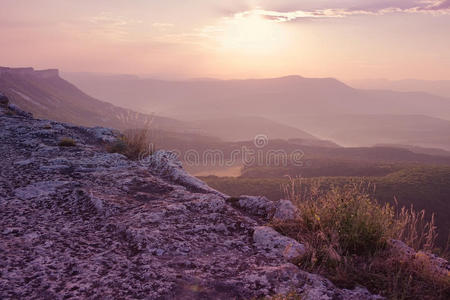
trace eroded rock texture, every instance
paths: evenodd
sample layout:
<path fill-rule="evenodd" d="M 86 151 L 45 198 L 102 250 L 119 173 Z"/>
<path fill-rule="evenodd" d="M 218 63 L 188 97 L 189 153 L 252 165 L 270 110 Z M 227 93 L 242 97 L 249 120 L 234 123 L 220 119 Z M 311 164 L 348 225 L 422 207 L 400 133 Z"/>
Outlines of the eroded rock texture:
<path fill-rule="evenodd" d="M 265 200 L 259 203 L 250 198 L 241 199 L 242 207 L 250 206 L 249 214 L 229 203 L 226 196 L 209 188 L 203 183 L 189 176 L 169 153 L 139 162 L 128 161 L 123 155 L 105 153 L 102 144 L 116 134 L 108 129 L 90 129 L 54 122 L 34 119 L 3 102 L 0 109 L 0 299 L 42 298 L 47 299 L 84 298 L 108 299 L 248 299 L 296 291 L 306 299 L 372 299 L 371 295 L 361 288 L 351 291 L 338 289 L 324 278 L 301 271 L 285 259 L 303 250 L 301 244 L 285 253 L 276 245 L 276 252 L 266 248 L 280 240 L 287 245 L 290 241 L 277 237 L 276 233 L 264 228 L 264 219 L 251 213 L 269 211 L 272 205 Z M 59 141 L 67 136 L 77 143 L 72 147 L 58 146 Z M 252 239 L 256 227 L 259 232 L 257 245 Z M 270 241 L 263 240 L 269 235 Z"/>

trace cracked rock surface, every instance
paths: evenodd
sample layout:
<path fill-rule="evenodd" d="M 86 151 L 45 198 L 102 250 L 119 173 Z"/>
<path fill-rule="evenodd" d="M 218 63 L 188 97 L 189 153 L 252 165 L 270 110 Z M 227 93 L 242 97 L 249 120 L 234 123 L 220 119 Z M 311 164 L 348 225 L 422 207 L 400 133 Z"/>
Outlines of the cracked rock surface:
<path fill-rule="evenodd" d="M 278 256 L 266 248 L 270 245 L 263 237 L 269 235 L 271 244 L 280 239 L 275 232 L 263 227 L 264 220 L 230 204 L 226 196 L 191 177 L 168 154 L 154 157 L 148 161 L 134 162 L 119 154 L 106 153 L 102 144 L 116 134 L 107 128 L 91 129 L 49 121 L 35 119 L 24 113 L 19 113 L 2 103 L 0 109 L 0 299 L 64 299 L 68 298 L 113 299 L 249 299 L 296 291 L 308 299 L 369 299 L 376 298 L 363 289 L 348 290 L 338 289 L 325 278 L 304 272 L 287 261 L 282 250 Z M 259 213 L 270 207 L 269 203 L 258 204 L 247 197 L 244 202 Z M 68 136 L 77 143 L 72 147 L 58 147 L 59 140 Z M 253 238 L 255 229 L 259 230 L 258 245 Z M 297 245 L 288 253 L 301 252 L 302 248 Z"/>

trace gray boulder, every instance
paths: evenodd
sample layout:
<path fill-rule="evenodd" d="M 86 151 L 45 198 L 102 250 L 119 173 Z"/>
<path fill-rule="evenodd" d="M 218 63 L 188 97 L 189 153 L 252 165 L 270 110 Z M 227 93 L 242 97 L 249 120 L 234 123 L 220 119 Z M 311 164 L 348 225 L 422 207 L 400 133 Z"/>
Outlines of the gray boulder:
<path fill-rule="evenodd" d="M 416 251 L 412 248 L 407 245 L 403 242 L 398 240 L 393 239 L 389 241 L 389 245 L 391 249 L 396 255 L 403 260 L 409 260 L 416 263 L 421 265 L 428 272 L 437 276 L 441 276 L 446 277 L 450 274 L 450 265 L 448 261 L 429 252 L 423 251 Z"/>
<path fill-rule="evenodd" d="M 121 133 L 117 131 L 109 128 L 99 127 L 94 127 L 92 128 L 86 128 L 86 131 L 90 134 L 97 140 L 103 142 L 111 143 L 117 140 Z"/>
<path fill-rule="evenodd" d="M 174 152 L 160 150 L 155 153 L 140 161 L 142 164 L 146 165 L 153 174 L 164 178 L 181 185 L 192 191 L 203 193 L 210 193 L 215 194 L 223 198 L 227 198 L 228 196 L 213 189 L 204 182 L 186 172 L 183 168 L 181 162 Z"/>
<path fill-rule="evenodd" d="M 259 196 L 248 196 L 244 195 L 237 198 L 236 205 L 247 213 L 251 215 L 270 218 L 275 208 L 275 205 L 273 201 L 271 201 L 265 197 Z"/>
<path fill-rule="evenodd" d="M 296 219 L 298 211 L 298 208 L 289 200 L 281 200 L 277 203 L 275 212 L 273 218 L 278 221 L 288 221 Z"/>
<path fill-rule="evenodd" d="M 253 235 L 253 239 L 257 248 L 266 251 L 267 254 L 270 255 L 282 256 L 287 259 L 291 259 L 298 258 L 305 254 L 306 250 L 304 245 L 301 244 L 295 240 L 288 237 L 282 235 L 276 231 L 272 228 L 267 226 L 260 226 L 255 228 Z"/>
<path fill-rule="evenodd" d="M 32 114 L 23 110 L 14 104 L 10 103 L 8 106 L 8 108 L 10 111 L 15 113 L 16 115 L 27 118 L 31 118 L 33 117 Z"/>

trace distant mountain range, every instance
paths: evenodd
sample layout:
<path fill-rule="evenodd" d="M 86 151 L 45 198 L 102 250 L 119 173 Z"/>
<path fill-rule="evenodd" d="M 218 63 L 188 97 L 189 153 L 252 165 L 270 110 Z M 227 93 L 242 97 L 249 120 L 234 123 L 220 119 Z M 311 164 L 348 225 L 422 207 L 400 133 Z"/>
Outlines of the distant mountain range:
<path fill-rule="evenodd" d="M 147 126 L 147 122 L 151 122 L 151 128 L 160 132 L 174 132 L 193 135 L 196 139 L 203 140 L 203 136 L 210 136 L 228 141 L 251 140 L 258 134 L 263 134 L 275 139 L 287 139 L 292 138 L 320 142 L 317 138 L 301 130 L 260 117 L 246 117 L 218 120 L 206 120 L 195 122 L 180 121 L 170 118 L 141 113 L 114 105 L 107 102 L 98 100 L 86 94 L 75 86 L 59 76 L 58 70 L 45 70 L 39 71 L 32 68 L 12 68 L 0 67 L 0 91 L 6 95 L 12 102 L 23 109 L 32 113 L 36 117 L 88 126 L 102 126 L 120 129 L 135 128 L 141 128 Z M 138 77 L 128 76 L 120 76 L 119 80 L 136 80 Z M 123 105 L 127 102 L 132 103 L 134 98 L 130 96 L 122 102 Z"/>
<path fill-rule="evenodd" d="M 350 85 L 357 88 L 366 89 L 380 89 L 405 92 L 412 91 L 425 92 L 450 99 L 450 80 L 424 80 L 410 79 L 398 80 L 376 79 L 366 79 L 362 80 L 358 80 L 348 81 Z"/>
<path fill-rule="evenodd" d="M 115 76 L 86 74 L 64 75 L 89 93 L 113 104 L 93 98 L 59 76 L 58 70 L 37 71 L 31 68 L 0 68 L 0 90 L 14 103 L 38 117 L 88 126 L 102 126 L 122 129 L 145 126 L 148 121 L 152 119 L 152 128 L 165 131 L 216 137 L 225 141 L 236 141 L 251 140 L 258 134 L 267 135 L 269 139 L 299 139 L 305 144 L 338 147 L 333 143 L 322 140 L 331 140 L 345 146 L 370 146 L 378 144 L 405 145 L 419 147 L 450 150 L 450 122 L 433 116 L 450 114 L 450 100 L 424 93 L 403 93 L 384 91 L 366 91 L 354 89 L 334 79 L 311 79 L 294 76 L 272 79 L 250 80 L 196 80 L 180 82 L 173 82 L 139 78 L 135 76 Z M 152 115 L 152 111 L 161 111 L 175 118 Z"/>
<path fill-rule="evenodd" d="M 89 96 L 70 83 L 60 77 L 58 70 L 46 70 L 38 71 L 31 68 L 10 68 L 0 67 L 0 91 L 4 94 L 15 104 L 27 111 L 32 113 L 36 118 L 43 118 L 87 126 L 102 126 L 121 129 L 146 126 L 149 121 L 155 127 L 173 130 L 180 130 L 187 127 L 185 123 L 172 119 L 138 113 L 131 110 L 118 107 L 106 102 L 98 100 Z"/>
<path fill-rule="evenodd" d="M 136 79 L 136 77 L 112 76 L 89 74 L 64 74 L 65 77 L 90 95 L 117 105 L 124 105 L 135 110 L 151 112 L 155 110 L 166 114 L 177 115 L 198 115 L 206 112 L 215 114 L 246 115 L 256 115 L 269 117 L 291 115 L 368 114 L 420 114 L 450 119 L 450 100 L 445 98 L 421 92 L 399 92 L 380 90 L 361 90 L 352 88 L 335 79 L 329 78 L 305 78 L 298 76 L 291 76 L 269 79 L 233 80 L 216 80 L 166 81 L 150 79 Z"/>
<path fill-rule="evenodd" d="M 312 132 L 321 138 L 335 141 L 344 146 L 358 146 L 365 145 L 372 146 L 378 144 L 397 144 L 417 146 L 428 148 L 440 148 L 446 150 L 450 150 L 450 121 L 423 115 L 390 115 L 386 114 L 380 115 L 343 115 L 312 116 L 298 117 L 294 116 L 286 118 L 285 122 L 303 129 L 309 132 Z"/>
<path fill-rule="evenodd" d="M 135 76 L 123 76 L 71 73 L 63 75 L 82 89 L 100 99 L 140 111 L 152 112 L 157 111 L 169 116 L 194 120 L 202 119 L 206 116 L 212 119 L 223 119 L 249 115 L 264 117 L 306 131 L 310 134 L 323 139 L 330 139 L 339 144 L 354 146 L 371 146 L 377 144 L 401 144 L 450 150 L 450 128 L 450 99 L 423 92 L 400 92 L 385 90 L 369 90 L 355 89 L 337 80 L 330 78 L 317 79 L 292 76 L 270 79 L 240 80 L 210 80 L 166 81 L 150 79 L 141 79 Z M 234 128 L 231 121 L 228 127 Z"/>
<path fill-rule="evenodd" d="M 307 140 L 318 140 L 316 137 L 302 130 L 289 126 L 278 123 L 262 117 L 242 116 L 244 117 L 238 117 L 220 118 L 195 121 L 192 122 L 195 126 L 202 129 L 205 134 L 212 136 L 218 136 L 227 141 L 240 141 L 253 140 L 258 135 L 264 135 L 269 138 L 286 139 L 297 138 Z"/>
<path fill-rule="evenodd" d="M 431 155 L 436 156 L 443 156 L 450 157 L 450 151 L 446 151 L 441 149 L 435 148 L 427 148 L 416 146 L 405 145 L 391 144 L 379 144 L 374 146 L 376 147 L 391 148 L 396 148 L 405 149 L 410 151 L 414 153 Z"/>

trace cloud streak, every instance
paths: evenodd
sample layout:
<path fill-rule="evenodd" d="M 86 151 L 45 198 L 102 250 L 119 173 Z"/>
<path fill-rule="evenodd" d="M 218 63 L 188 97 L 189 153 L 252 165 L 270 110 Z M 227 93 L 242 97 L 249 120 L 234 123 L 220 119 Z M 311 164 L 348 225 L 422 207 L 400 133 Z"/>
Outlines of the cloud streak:
<path fill-rule="evenodd" d="M 238 19 L 255 16 L 258 16 L 273 22 L 281 23 L 294 21 L 302 19 L 310 19 L 343 18 L 352 16 L 375 15 L 385 15 L 395 13 L 403 13 L 407 14 L 416 13 L 441 14 L 450 14 L 450 0 L 413 0 L 411 1 L 386 1 L 382 3 L 363 6 L 350 8 L 333 8 L 317 9 L 301 10 L 303 9 L 282 12 L 274 10 L 266 10 L 259 8 L 251 10 L 235 13 L 233 17 Z"/>
<path fill-rule="evenodd" d="M 102 12 L 100 14 L 90 18 L 87 27 L 91 29 L 88 31 L 96 36 L 100 36 L 115 40 L 125 40 L 130 34 L 132 28 L 139 25 L 143 24 L 143 20 L 134 19 L 114 14 L 110 12 Z"/>
<path fill-rule="evenodd" d="M 431 10 L 431 11 L 435 10 L 439 11 L 440 10 L 447 10 L 447 12 L 450 8 L 450 0 L 438 0 L 436 1 L 430 1 L 430 5 L 426 6 L 425 9 L 426 10 Z"/>

